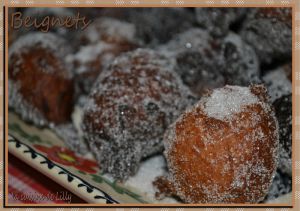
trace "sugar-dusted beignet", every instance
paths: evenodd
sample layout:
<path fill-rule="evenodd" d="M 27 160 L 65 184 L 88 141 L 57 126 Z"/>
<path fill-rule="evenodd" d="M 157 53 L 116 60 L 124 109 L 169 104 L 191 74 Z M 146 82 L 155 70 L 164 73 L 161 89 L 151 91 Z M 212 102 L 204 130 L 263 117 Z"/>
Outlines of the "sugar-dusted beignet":
<path fill-rule="evenodd" d="M 258 84 L 250 87 L 228 86 L 214 90 L 202 99 L 193 107 L 180 116 L 175 123 L 171 125 L 164 137 L 165 155 L 168 164 L 169 172 L 167 176 L 159 178 L 153 183 L 161 192 L 157 196 L 170 195 L 175 195 L 187 203 L 255 203 L 263 200 L 269 188 L 275 173 L 277 165 L 278 141 L 278 124 L 273 112 L 267 101 L 266 89 Z"/>

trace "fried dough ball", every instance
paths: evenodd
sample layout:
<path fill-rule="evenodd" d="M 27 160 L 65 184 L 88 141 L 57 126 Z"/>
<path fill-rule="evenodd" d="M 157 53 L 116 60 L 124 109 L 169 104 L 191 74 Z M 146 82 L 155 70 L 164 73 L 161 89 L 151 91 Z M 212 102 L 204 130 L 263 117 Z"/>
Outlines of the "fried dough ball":
<path fill-rule="evenodd" d="M 167 43 L 159 47 L 158 50 L 162 52 L 173 60 L 175 66 L 175 70 L 180 76 L 184 84 L 186 84 L 194 94 L 200 97 L 207 89 L 221 87 L 225 85 L 225 79 L 222 73 L 224 65 L 222 54 L 222 41 L 218 39 L 213 39 L 207 31 L 197 28 L 192 28 L 179 34 Z"/>
<path fill-rule="evenodd" d="M 232 32 L 223 38 L 219 39 L 214 38 L 205 30 L 197 28 L 191 28 L 183 33 L 179 34 L 166 44 L 158 48 L 158 49 L 174 60 L 175 70 L 181 77 L 183 81 L 191 90 L 194 94 L 200 97 L 209 89 L 223 87 L 225 84 L 247 86 L 251 84 L 260 82 L 260 72 L 258 59 L 254 50 L 240 38 L 240 36 Z"/>
<path fill-rule="evenodd" d="M 265 64 L 269 64 L 274 61 L 280 61 L 284 60 L 291 59 L 292 53 L 292 13 L 291 8 L 259 8 L 257 9 L 252 9 L 248 16 L 241 33 L 242 36 L 245 41 L 254 48 L 261 62 Z"/>
<path fill-rule="evenodd" d="M 69 50 L 63 46 L 65 46 L 64 40 L 51 33 L 43 33 L 38 32 L 28 34 L 19 38 L 9 49 L 9 106 L 22 116 L 23 119 L 33 122 L 35 125 L 44 126 L 50 123 L 61 124 L 70 121 L 71 114 L 73 107 L 74 93 L 72 73 L 65 64 L 63 59 Z"/>
<path fill-rule="evenodd" d="M 87 95 L 89 92 L 95 80 L 105 67 L 116 57 L 122 53 L 128 51 L 133 50 L 139 46 L 140 44 L 135 36 L 136 30 L 134 25 L 126 22 L 110 18 L 98 18 L 81 34 L 79 40 L 83 44 L 77 52 L 77 53 L 69 55 L 66 60 L 73 66 L 75 73 L 75 79 L 77 91 L 81 95 Z"/>
<path fill-rule="evenodd" d="M 174 121 L 189 103 L 188 97 L 189 93 L 172 70 L 168 60 L 159 54 L 151 50 L 143 49 L 136 49 L 138 50 L 123 54 L 115 59 L 108 69 L 101 74 L 95 83 L 88 98 L 84 111 L 83 118 L 83 130 L 85 138 L 96 158 L 103 172 L 111 173 L 113 177 L 119 180 L 124 180 L 137 171 L 141 159 L 159 151 L 163 149 L 162 137 L 164 132 L 168 125 Z"/>
<path fill-rule="evenodd" d="M 23 120 L 31 122 L 36 126 L 41 127 L 49 127 L 73 150 L 78 153 L 83 154 L 87 153 L 87 146 L 78 136 L 77 132 L 72 123 L 71 116 L 73 109 L 75 99 L 73 74 L 64 61 L 64 57 L 70 52 L 64 40 L 51 33 L 44 33 L 36 32 L 22 36 L 17 40 L 13 44 L 9 49 L 8 93 L 9 92 L 8 100 L 9 108 L 14 110 Z"/>
<path fill-rule="evenodd" d="M 164 137 L 165 155 L 168 165 L 169 172 L 167 177 L 161 177 L 153 183 L 162 191 L 168 191 L 165 195 L 175 195 L 187 203 L 256 203 L 263 200 L 270 186 L 276 170 L 277 164 L 278 138 L 278 124 L 273 112 L 267 102 L 266 89 L 258 84 L 250 87 L 228 86 L 214 90 L 204 97 L 193 107 L 180 116 L 169 128 Z"/>
<path fill-rule="evenodd" d="M 253 48 L 242 40 L 240 36 L 234 33 L 229 33 L 224 39 L 222 43 L 222 53 L 225 69 L 224 67 L 223 72 L 226 82 L 226 84 L 231 85 L 248 86 L 252 84 L 257 84 L 261 82 L 260 75 L 259 61 Z"/>

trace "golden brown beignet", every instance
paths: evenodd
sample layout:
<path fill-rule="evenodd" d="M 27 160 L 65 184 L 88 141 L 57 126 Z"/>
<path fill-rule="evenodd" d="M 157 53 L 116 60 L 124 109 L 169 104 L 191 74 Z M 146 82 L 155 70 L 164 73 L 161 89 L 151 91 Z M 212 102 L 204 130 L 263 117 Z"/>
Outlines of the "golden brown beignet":
<path fill-rule="evenodd" d="M 273 112 L 267 102 L 266 89 L 262 86 L 256 85 L 251 87 L 227 86 L 214 90 L 202 99 L 193 107 L 180 116 L 175 123 L 171 125 L 164 137 L 165 153 L 169 170 L 169 176 L 160 178 L 153 184 L 162 192 L 157 194 L 175 195 L 187 203 L 256 203 L 264 198 L 272 181 L 277 165 L 278 135 L 278 124 Z"/>

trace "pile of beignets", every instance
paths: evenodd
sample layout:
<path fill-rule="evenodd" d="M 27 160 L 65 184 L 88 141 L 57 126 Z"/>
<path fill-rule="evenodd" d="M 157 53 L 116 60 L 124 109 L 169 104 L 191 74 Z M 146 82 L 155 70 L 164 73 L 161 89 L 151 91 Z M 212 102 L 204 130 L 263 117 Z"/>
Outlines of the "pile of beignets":
<path fill-rule="evenodd" d="M 166 175 L 156 178 L 153 184 L 157 190 L 156 197 L 160 199 L 169 196 L 175 197 L 184 203 L 259 203 L 276 198 L 291 191 L 292 181 L 292 26 L 291 8 L 62 8 L 14 8 L 8 12 L 20 11 L 29 16 L 41 18 L 46 15 L 55 16 L 80 13 L 93 21 L 84 31 L 55 28 L 44 34 L 36 28 L 9 29 L 9 65 L 8 76 L 9 108 L 26 121 L 39 127 L 49 127 L 75 152 L 83 155 L 92 152 L 102 172 L 111 174 L 115 180 L 124 181 L 136 174 L 142 161 L 154 155 L 163 153 L 168 167 Z M 72 117 L 75 107 L 82 110 L 80 128 L 75 126 Z"/>

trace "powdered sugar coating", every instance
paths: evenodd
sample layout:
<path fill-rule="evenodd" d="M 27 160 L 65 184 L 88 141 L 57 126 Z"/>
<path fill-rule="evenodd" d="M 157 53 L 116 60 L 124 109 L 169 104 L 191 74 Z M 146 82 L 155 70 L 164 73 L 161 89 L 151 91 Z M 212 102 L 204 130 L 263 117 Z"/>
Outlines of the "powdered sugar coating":
<path fill-rule="evenodd" d="M 57 57 L 61 59 L 63 59 L 67 54 L 71 52 L 71 48 L 67 46 L 65 40 L 59 37 L 52 33 L 33 32 L 25 35 L 21 37 L 17 40 L 10 46 L 8 51 L 9 61 L 13 58 L 11 56 L 18 57 L 17 63 L 19 64 L 23 62 L 22 58 L 22 54 L 25 54 L 31 51 L 33 48 L 38 49 L 38 48 L 45 49 L 53 54 Z M 61 73 L 60 73 L 63 77 L 67 78 L 71 78 L 74 76 L 69 68 L 63 67 L 67 70 Z M 49 68 L 44 68 L 45 71 L 49 71 Z"/>
<path fill-rule="evenodd" d="M 98 43 L 81 47 L 76 54 L 70 54 L 66 57 L 66 61 L 72 68 L 74 72 L 75 76 L 75 82 L 78 95 L 88 94 L 94 82 L 103 69 L 108 65 L 110 61 L 112 61 L 115 56 L 119 50 L 115 49 L 118 48 L 114 45 L 103 42 L 98 42 Z"/>
<path fill-rule="evenodd" d="M 86 46 L 82 46 L 79 51 L 75 54 L 71 55 L 73 54 L 67 56 L 66 59 L 67 62 L 73 62 L 80 63 L 80 65 L 79 67 L 75 69 L 75 73 L 78 74 L 88 71 L 87 67 L 83 65 L 85 64 L 94 61 L 100 53 L 111 48 L 112 45 L 110 44 L 98 42 L 98 43 L 91 45 Z M 110 56 L 109 54 L 108 57 Z"/>
<path fill-rule="evenodd" d="M 168 59 L 151 50 L 143 49 L 138 49 L 132 52 L 123 54 L 115 59 L 105 72 L 101 73 L 91 92 L 87 102 L 84 108 L 83 129 L 85 137 L 91 148 L 103 171 L 110 173 L 117 179 L 123 180 L 136 172 L 141 159 L 162 150 L 162 136 L 165 129 L 180 113 L 189 104 L 188 95 L 190 94 L 170 68 Z"/>
<path fill-rule="evenodd" d="M 218 119 L 224 121 L 227 119 L 231 119 L 234 115 L 243 111 L 246 106 L 258 103 L 259 99 L 254 95 L 248 87 L 230 86 L 224 86 L 226 87 L 213 90 L 211 94 L 202 98 L 200 102 L 203 106 L 203 110 L 207 116 Z"/>
<path fill-rule="evenodd" d="M 266 101 L 266 90 L 261 86 L 256 85 L 248 88 L 250 92 L 257 96 L 259 100 L 249 102 L 244 108 L 240 108 L 238 112 L 233 115 L 222 120 L 207 116 L 203 109 L 207 107 L 202 99 L 194 107 L 189 109 L 178 118 L 175 123 L 170 126 L 165 135 L 164 139 L 165 151 L 164 153 L 167 160 L 169 171 L 167 178 L 174 187 L 175 191 L 175 195 L 179 196 L 184 202 L 191 203 L 256 203 L 263 200 L 270 186 L 276 170 L 277 165 L 278 143 L 278 124 L 276 119 L 272 110 Z"/>
<path fill-rule="evenodd" d="M 260 76 L 260 72 L 259 61 L 253 48 L 249 45 L 244 42 L 239 35 L 231 32 L 226 36 L 222 42 L 222 55 L 224 63 L 224 70 L 223 68 L 224 73 L 223 73 L 226 80 L 226 84 L 233 85 L 248 86 L 252 84 L 257 84 L 261 82 Z"/>
<path fill-rule="evenodd" d="M 20 84 L 18 83 L 13 82 L 12 80 L 8 79 L 8 104 L 9 108 L 13 108 L 14 111 L 20 115 L 23 120 L 33 122 L 34 125 L 43 126 L 49 125 L 49 123 L 42 113 L 36 108 L 26 101 L 20 93 L 19 91 L 20 87 Z"/>
<path fill-rule="evenodd" d="M 290 80 L 288 78 L 283 67 L 281 67 L 274 70 L 272 70 L 263 77 L 263 80 L 268 90 L 268 94 L 270 95 L 270 100 L 273 102 L 283 96 L 292 93 L 292 84 Z"/>
<path fill-rule="evenodd" d="M 67 63 L 71 65 L 75 73 L 75 81 L 77 90 L 80 95 L 87 95 L 89 92 L 94 82 L 103 69 L 105 69 L 115 57 L 124 52 L 135 49 L 139 44 L 139 42 L 135 35 L 135 26 L 129 23 L 110 18 L 98 18 L 84 31 L 80 35 L 80 42 L 84 44 L 80 47 L 76 53 L 68 55 L 66 58 Z"/>
<path fill-rule="evenodd" d="M 178 203 L 180 202 L 175 199 L 170 197 L 162 200 L 156 200 L 155 197 L 155 193 L 156 191 L 152 183 L 156 178 L 157 177 L 165 174 L 166 172 L 166 163 L 164 157 L 161 155 L 156 155 L 154 156 L 149 158 L 142 162 L 137 174 L 132 177 L 129 177 L 129 178 L 125 183 L 126 186 L 129 186 L 134 188 L 143 194 L 148 198 L 150 199 L 152 203 L 160 203 L 160 204 L 164 203 L 169 204 L 173 203 Z"/>

